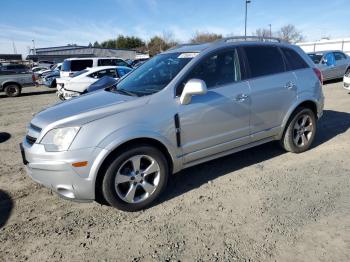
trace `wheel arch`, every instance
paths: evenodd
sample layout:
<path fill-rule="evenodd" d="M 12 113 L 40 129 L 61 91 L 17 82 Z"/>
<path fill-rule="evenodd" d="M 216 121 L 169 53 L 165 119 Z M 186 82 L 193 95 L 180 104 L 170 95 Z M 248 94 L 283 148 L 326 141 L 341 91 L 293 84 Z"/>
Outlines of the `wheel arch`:
<path fill-rule="evenodd" d="M 9 85 L 16 85 L 22 89 L 22 85 L 19 83 L 15 81 L 9 81 L 2 83 L 2 88 L 4 89 Z"/>
<path fill-rule="evenodd" d="M 287 127 L 287 125 L 290 119 L 293 114 L 298 108 L 303 107 L 311 109 L 314 113 L 317 120 L 318 116 L 317 101 L 316 101 L 312 99 L 306 99 L 302 101 L 300 101 L 294 105 L 295 106 L 291 108 L 288 113 L 284 119 L 281 131 L 282 131 L 279 137 L 277 138 L 279 139 L 282 137 Z"/>
<path fill-rule="evenodd" d="M 106 202 L 101 191 L 102 184 L 103 178 L 107 168 L 115 156 L 119 154 L 124 150 L 131 147 L 135 145 L 147 145 L 152 146 L 160 150 L 164 155 L 168 163 L 169 169 L 169 174 L 172 174 L 174 167 L 174 162 L 172 157 L 167 147 L 160 141 L 154 138 L 146 137 L 141 137 L 137 138 L 134 138 L 130 140 L 124 142 L 118 145 L 113 149 L 109 152 L 102 162 L 98 169 L 96 176 L 94 186 L 95 184 L 95 199 L 97 202 L 105 204 Z"/>

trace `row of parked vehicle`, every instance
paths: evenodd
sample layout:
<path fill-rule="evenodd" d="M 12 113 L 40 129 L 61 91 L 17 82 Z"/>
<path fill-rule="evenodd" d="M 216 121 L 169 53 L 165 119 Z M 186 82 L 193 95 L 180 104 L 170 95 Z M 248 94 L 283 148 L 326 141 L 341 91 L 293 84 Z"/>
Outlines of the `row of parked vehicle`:
<path fill-rule="evenodd" d="M 60 99 L 65 100 L 85 93 L 90 91 L 99 89 L 115 83 L 122 77 L 135 68 L 139 66 L 147 60 L 146 58 L 126 61 L 122 59 L 113 57 L 93 57 L 91 58 L 70 58 L 61 63 L 56 64 L 40 63 L 30 69 L 26 66 L 21 64 L 16 64 L 0 65 L 0 91 L 4 91 L 8 97 L 12 97 L 19 96 L 23 87 L 35 84 L 41 84 L 51 88 L 58 88 L 58 95 Z M 90 87 L 93 83 L 95 85 Z"/>

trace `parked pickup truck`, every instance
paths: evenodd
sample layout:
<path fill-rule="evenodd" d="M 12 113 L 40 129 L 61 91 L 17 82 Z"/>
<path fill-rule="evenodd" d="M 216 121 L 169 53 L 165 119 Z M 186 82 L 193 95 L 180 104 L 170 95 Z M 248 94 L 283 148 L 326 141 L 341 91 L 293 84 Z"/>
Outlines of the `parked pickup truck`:
<path fill-rule="evenodd" d="M 18 73 L 20 74 L 5 72 L 0 72 L 0 92 L 5 92 L 8 97 L 16 97 L 20 96 L 22 88 L 26 86 L 35 84 L 35 78 L 34 78 L 32 73 Z"/>

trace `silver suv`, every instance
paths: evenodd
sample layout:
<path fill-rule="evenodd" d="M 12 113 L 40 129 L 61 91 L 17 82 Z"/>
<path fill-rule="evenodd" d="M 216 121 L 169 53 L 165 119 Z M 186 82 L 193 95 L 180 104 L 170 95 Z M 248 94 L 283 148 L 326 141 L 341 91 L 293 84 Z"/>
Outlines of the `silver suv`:
<path fill-rule="evenodd" d="M 151 205 L 166 187 L 168 176 L 185 168 L 278 139 L 287 151 L 301 153 L 309 148 L 315 136 L 317 119 L 321 117 L 324 101 L 322 90 L 322 75 L 307 55 L 298 47 L 272 39 L 225 38 L 219 42 L 193 45 L 181 45 L 156 56 L 132 72 L 115 86 L 65 102 L 59 103 L 37 114 L 29 125 L 27 134 L 21 146 L 23 159 L 28 173 L 34 180 L 50 188 L 65 198 L 80 201 L 96 201 L 108 202 L 111 206 L 128 211 L 136 211 Z"/>

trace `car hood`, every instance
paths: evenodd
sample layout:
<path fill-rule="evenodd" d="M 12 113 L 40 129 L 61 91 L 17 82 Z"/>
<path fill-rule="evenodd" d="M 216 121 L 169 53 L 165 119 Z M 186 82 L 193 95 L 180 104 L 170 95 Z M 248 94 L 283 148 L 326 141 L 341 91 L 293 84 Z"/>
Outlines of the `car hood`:
<path fill-rule="evenodd" d="M 122 95 L 103 90 L 101 90 L 96 92 L 88 94 L 66 101 L 58 103 L 36 114 L 31 123 L 39 128 L 44 129 L 50 125 L 50 129 L 54 127 L 72 125 L 77 125 L 79 126 L 92 121 L 117 113 L 128 110 L 147 103 L 149 99 L 145 97 L 135 97 Z"/>

